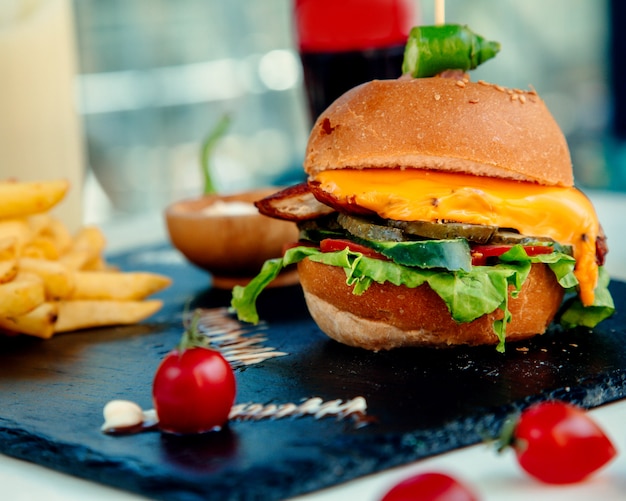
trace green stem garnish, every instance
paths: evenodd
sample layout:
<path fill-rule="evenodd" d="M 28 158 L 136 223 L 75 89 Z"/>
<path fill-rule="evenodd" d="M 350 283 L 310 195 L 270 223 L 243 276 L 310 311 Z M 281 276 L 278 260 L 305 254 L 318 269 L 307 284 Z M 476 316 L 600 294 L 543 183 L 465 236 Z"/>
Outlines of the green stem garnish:
<path fill-rule="evenodd" d="M 200 347 L 208 349 L 210 344 L 207 336 L 206 336 L 199 332 L 198 326 L 200 319 L 200 314 L 196 311 L 185 323 L 186 327 L 177 346 L 177 350 L 181 353 L 188 349 Z"/>
<path fill-rule="evenodd" d="M 210 158 L 217 143 L 225 133 L 229 126 L 231 121 L 230 115 L 227 114 L 222 116 L 216 125 L 210 132 L 202 143 L 200 159 L 204 183 L 203 194 L 211 194 L 216 192 L 211 176 Z"/>
<path fill-rule="evenodd" d="M 520 418 L 520 412 L 508 416 L 503 423 L 499 435 L 495 440 L 496 452 L 501 453 L 508 448 L 513 446 L 515 443 L 514 433 Z"/>
<path fill-rule="evenodd" d="M 488 41 L 465 26 L 453 24 L 430 26 L 417 26 L 411 29 L 405 49 L 402 72 L 417 78 L 434 76 L 446 70 L 458 70 L 467 71 L 494 57 L 500 51 L 500 43 L 493 41 Z"/>

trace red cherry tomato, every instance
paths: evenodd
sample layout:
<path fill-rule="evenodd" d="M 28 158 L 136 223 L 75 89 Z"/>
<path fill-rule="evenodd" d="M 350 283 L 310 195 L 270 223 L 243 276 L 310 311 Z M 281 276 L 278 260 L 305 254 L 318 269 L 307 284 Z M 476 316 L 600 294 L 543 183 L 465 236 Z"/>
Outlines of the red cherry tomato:
<path fill-rule="evenodd" d="M 226 423 L 236 395 L 236 383 L 234 374 L 230 365 L 218 351 L 202 347 L 193 347 L 180 351 L 176 348 L 166 356 L 157 369 L 153 382 L 153 402 L 159 421 L 159 427 L 164 431 L 181 434 L 200 433 L 218 429 Z"/>
<path fill-rule="evenodd" d="M 522 413 L 514 429 L 511 446 L 514 448 L 519 464 L 527 473 L 543 482 L 553 484 L 567 484 L 581 481 L 609 462 L 616 454 L 616 449 L 604 432 L 583 409 L 561 402 L 543 402 L 530 407 Z"/>
<path fill-rule="evenodd" d="M 377 259 L 388 260 L 388 258 L 382 254 L 366 246 L 347 239 L 325 239 L 320 242 L 320 250 L 323 252 L 331 252 L 340 251 L 346 248 L 354 252 L 358 252 L 368 257 Z"/>
<path fill-rule="evenodd" d="M 385 494 L 381 501 L 477 501 L 475 495 L 464 485 L 457 480 L 447 474 L 435 472 L 426 472 L 410 477 L 403 481 L 397 484 Z"/>

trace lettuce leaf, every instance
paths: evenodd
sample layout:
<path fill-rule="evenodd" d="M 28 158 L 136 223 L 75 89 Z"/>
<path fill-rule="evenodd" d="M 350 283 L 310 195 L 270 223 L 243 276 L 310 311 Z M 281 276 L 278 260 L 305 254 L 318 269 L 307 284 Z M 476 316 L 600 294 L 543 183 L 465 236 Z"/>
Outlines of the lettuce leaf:
<path fill-rule="evenodd" d="M 346 249 L 335 252 L 322 252 L 315 247 L 301 246 L 289 249 L 283 257 L 267 261 L 258 275 L 245 287 L 237 286 L 233 289 L 231 306 L 237 313 L 239 320 L 258 324 L 259 318 L 256 306 L 257 297 L 270 282 L 275 279 L 283 268 L 296 263 L 307 257 L 313 261 L 343 268 L 346 274 L 346 283 L 353 288 L 353 293 L 357 295 L 363 294 L 373 282 L 385 282 L 415 288 L 426 283 L 443 299 L 453 319 L 460 323 L 468 322 L 499 309 L 503 311 L 505 317 L 494 322 L 493 328 L 499 339 L 497 350 L 503 352 L 506 336 L 506 326 L 512 317 L 508 308 L 509 288 L 513 287 L 511 296 L 516 297 L 529 273 L 532 263 L 543 263 L 550 266 L 561 286 L 573 293 L 578 282 L 574 274 L 575 261 L 571 256 L 557 251 L 547 254 L 528 256 L 521 245 L 516 245 L 500 257 L 500 263 L 492 266 L 475 266 L 466 271 L 407 266 L 393 262 L 370 258 L 360 253 Z M 567 326 L 583 325 L 591 328 L 612 314 L 614 307 L 608 288 L 608 275 L 602 271 L 594 305 L 586 308 L 574 299 L 560 319 Z"/>
<path fill-rule="evenodd" d="M 608 273 L 603 267 L 600 267 L 598 283 L 595 290 L 595 296 L 593 305 L 587 307 L 583 306 L 574 290 L 571 292 L 572 298 L 564 304 L 566 305 L 560 317 L 560 322 L 564 327 L 569 328 L 580 326 L 591 328 L 595 327 L 599 323 L 612 315 L 615 311 L 614 301 L 608 289 L 610 279 Z"/>
<path fill-rule="evenodd" d="M 256 301 L 261 292 L 277 277 L 283 268 L 296 263 L 308 256 L 315 256 L 321 253 L 318 248 L 303 246 L 299 246 L 294 248 L 287 250 L 282 258 L 275 258 L 266 261 L 259 272 L 245 287 L 241 286 L 234 286 L 232 293 L 231 306 L 237 313 L 239 320 L 255 324 L 259 323 L 259 318 L 256 306 Z M 346 262 L 338 260 L 334 265 L 343 267 Z"/>

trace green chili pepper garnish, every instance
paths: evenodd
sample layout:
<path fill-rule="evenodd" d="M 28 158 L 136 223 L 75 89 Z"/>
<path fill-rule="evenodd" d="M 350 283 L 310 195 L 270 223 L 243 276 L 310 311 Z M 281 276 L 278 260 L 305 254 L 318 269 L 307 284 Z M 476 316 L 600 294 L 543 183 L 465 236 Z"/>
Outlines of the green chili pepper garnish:
<path fill-rule="evenodd" d="M 203 176 L 204 184 L 203 194 L 208 194 L 215 193 L 216 190 L 211 177 L 210 158 L 215 146 L 221 137 L 224 135 L 230 124 L 231 120 L 230 116 L 226 114 L 222 116 L 213 129 L 209 133 L 202 144 L 200 156 L 201 167 Z"/>
<path fill-rule="evenodd" d="M 471 31 L 467 26 L 452 24 L 425 26 L 417 26 L 411 29 L 405 49 L 402 70 L 404 74 L 408 74 L 416 78 L 434 76 L 446 70 L 460 70 L 467 71 L 494 57 L 500 51 L 500 43 L 493 41 L 489 41 Z"/>

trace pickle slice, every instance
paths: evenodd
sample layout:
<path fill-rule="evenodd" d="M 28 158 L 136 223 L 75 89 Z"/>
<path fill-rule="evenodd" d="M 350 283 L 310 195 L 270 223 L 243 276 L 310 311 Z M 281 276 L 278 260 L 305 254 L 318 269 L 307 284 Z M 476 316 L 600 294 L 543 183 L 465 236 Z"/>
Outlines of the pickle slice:
<path fill-rule="evenodd" d="M 376 224 L 364 218 L 352 216 L 340 213 L 337 217 L 337 221 L 347 232 L 356 237 L 368 240 L 379 241 L 384 241 L 399 242 L 407 240 L 403 233 L 402 229 Z"/>
<path fill-rule="evenodd" d="M 554 240 L 548 237 L 539 237 L 523 235 L 517 232 L 512 230 L 501 229 L 496 232 L 488 243 L 493 244 L 510 244 L 514 245 L 517 244 L 526 245 L 538 242 L 554 242 Z"/>
<path fill-rule="evenodd" d="M 392 227 L 400 229 L 407 234 L 432 239 L 442 239 L 463 238 L 478 243 L 487 243 L 497 231 L 497 227 L 493 226 L 471 224 L 452 222 L 403 221 L 390 220 L 387 222 Z"/>

